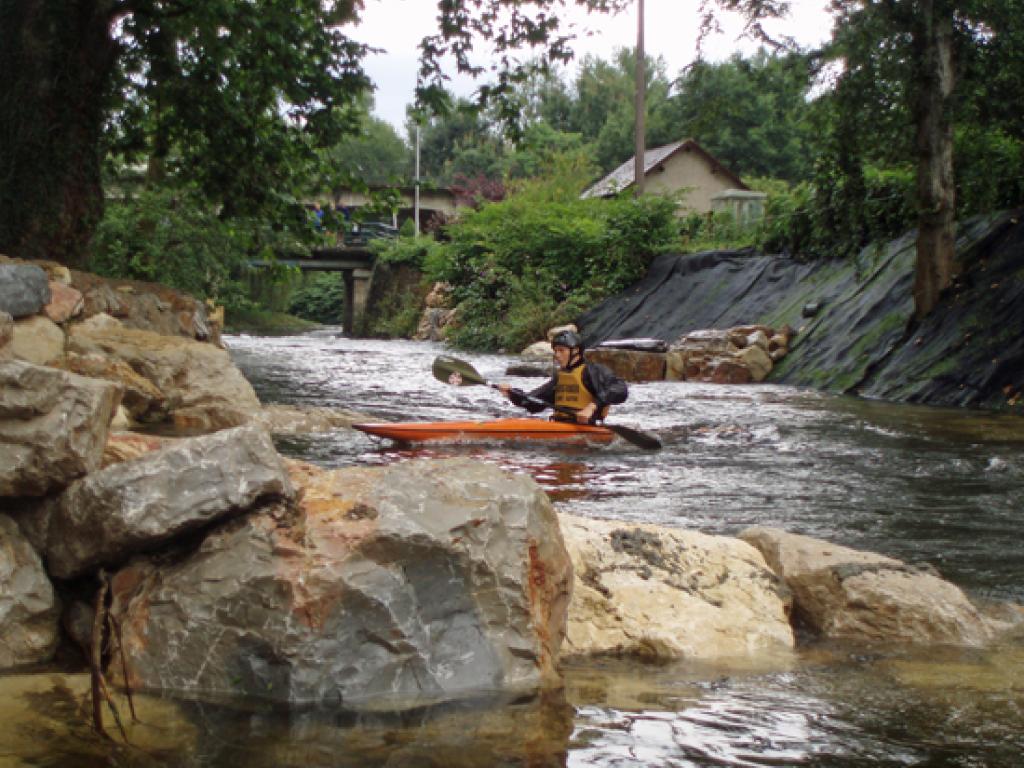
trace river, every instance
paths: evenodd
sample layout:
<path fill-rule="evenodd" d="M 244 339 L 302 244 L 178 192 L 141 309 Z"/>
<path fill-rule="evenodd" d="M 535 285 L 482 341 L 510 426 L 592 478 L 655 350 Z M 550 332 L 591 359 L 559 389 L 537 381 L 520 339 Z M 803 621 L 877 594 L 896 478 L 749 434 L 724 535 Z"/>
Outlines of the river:
<path fill-rule="evenodd" d="M 270 707 L 175 704 L 173 713 L 149 717 L 165 722 L 155 748 L 132 750 L 82 746 L 84 739 L 59 740 L 32 720 L 49 743 L 34 760 L 28 747 L 12 748 L 13 765 L 350 766 L 595 766 L 900 766 L 1016 768 L 1024 763 L 1024 635 L 984 650 L 810 644 L 789 655 L 718 665 L 683 662 L 653 666 L 626 660 L 581 661 L 565 667 L 565 690 L 528 701 L 475 701 L 399 714 L 344 715 L 333 712 L 281 711 Z M 666 446 L 651 454 L 617 441 L 605 447 L 473 444 L 404 448 L 349 430 L 278 440 L 280 452 L 331 467 L 392 463 L 420 457 L 470 456 L 529 474 L 546 489 L 557 509 L 580 515 L 692 528 L 710 534 L 733 535 L 750 525 L 774 526 L 932 566 L 978 600 L 1024 602 L 1024 540 L 1019 529 L 1024 506 L 1024 419 L 1012 416 L 882 403 L 770 385 L 725 386 L 684 383 L 633 384 L 629 400 L 609 420 L 655 432 Z M 229 336 L 232 356 L 265 402 L 332 406 L 365 412 L 377 420 L 436 420 L 519 415 L 500 395 L 485 387 L 452 388 L 435 381 L 429 368 L 441 345 L 345 339 L 330 329 L 291 337 Z M 531 388 L 540 380 L 506 378 L 507 356 L 460 354 L 488 378 Z M 71 695 L 57 686 L 34 695 L 40 711 L 66 705 Z"/>
<path fill-rule="evenodd" d="M 467 444 L 405 448 L 349 431 L 280 442 L 281 452 L 332 467 L 396 462 L 424 456 L 472 456 L 536 478 L 560 510 L 587 516 L 659 523 L 730 536 L 751 525 L 773 526 L 929 565 L 980 600 L 1024 602 L 1024 538 L 1019 534 L 1024 502 L 1024 420 L 1014 416 L 884 403 L 770 385 L 726 386 L 669 382 L 632 385 L 630 399 L 609 419 L 658 433 L 666 447 L 655 455 L 618 442 L 602 448 L 534 445 Z M 430 725 L 372 726 L 370 741 L 391 735 L 420 745 L 393 764 L 567 764 L 571 766 L 849 765 L 1020 766 L 1024 750 L 1024 643 L 1010 641 L 994 650 L 810 647 L 789 658 L 727 668 L 682 663 L 654 668 L 627 662 L 588 663 L 568 668 L 565 700 L 503 707 L 500 714 L 440 714 Z M 228 338 L 234 359 L 266 402 L 336 406 L 365 412 L 378 420 L 439 420 L 513 415 L 517 411 L 488 387 L 448 387 L 434 380 L 429 367 L 442 345 L 352 340 L 324 331 L 302 336 Z M 487 378 L 530 388 L 541 381 L 507 377 L 507 356 L 460 354 Z"/>

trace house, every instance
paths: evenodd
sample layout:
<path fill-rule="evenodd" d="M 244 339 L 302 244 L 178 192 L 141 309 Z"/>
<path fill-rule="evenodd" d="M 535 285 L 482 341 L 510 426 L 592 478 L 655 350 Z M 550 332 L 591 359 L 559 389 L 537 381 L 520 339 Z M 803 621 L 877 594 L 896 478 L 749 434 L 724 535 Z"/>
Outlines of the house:
<path fill-rule="evenodd" d="M 644 153 L 645 193 L 669 195 L 678 194 L 680 201 L 679 215 L 731 209 L 738 220 L 747 221 L 759 218 L 763 213 L 765 194 L 753 191 L 738 177 L 692 139 L 688 139 L 648 150 Z M 633 157 L 582 193 L 582 198 L 611 197 L 633 186 L 635 177 Z"/>

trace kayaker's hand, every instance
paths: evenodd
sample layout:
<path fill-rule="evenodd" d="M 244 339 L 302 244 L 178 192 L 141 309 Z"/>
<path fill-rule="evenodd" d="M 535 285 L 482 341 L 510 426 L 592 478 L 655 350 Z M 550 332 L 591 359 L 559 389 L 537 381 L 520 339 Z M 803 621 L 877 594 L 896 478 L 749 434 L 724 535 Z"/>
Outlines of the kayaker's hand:
<path fill-rule="evenodd" d="M 510 393 L 511 389 L 507 384 L 502 383 L 497 386 L 498 390 L 506 397 L 510 397 Z"/>
<path fill-rule="evenodd" d="M 590 403 L 576 412 L 576 419 L 578 423 L 585 424 L 590 422 L 596 411 L 597 407 L 595 403 Z"/>

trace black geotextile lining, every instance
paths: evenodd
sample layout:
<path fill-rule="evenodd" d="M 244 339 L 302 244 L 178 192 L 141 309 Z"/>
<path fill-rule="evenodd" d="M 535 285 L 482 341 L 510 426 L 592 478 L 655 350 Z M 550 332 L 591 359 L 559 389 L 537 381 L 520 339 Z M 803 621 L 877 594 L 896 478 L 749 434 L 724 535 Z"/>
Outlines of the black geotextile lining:
<path fill-rule="evenodd" d="M 799 282 L 816 269 L 814 265 L 749 252 L 719 251 L 688 255 L 666 254 L 656 258 L 645 278 L 623 293 L 607 300 L 578 319 L 587 347 L 607 340 L 653 337 L 672 343 L 689 331 L 710 328 L 722 328 L 749 323 L 776 308 L 786 299 L 788 287 Z M 799 321 L 799 306 L 791 322 Z"/>
<path fill-rule="evenodd" d="M 1024 388 L 1024 224 L 1018 211 L 986 222 L 977 222 L 975 231 L 960 251 L 964 270 L 935 311 L 910 330 L 909 334 L 858 391 L 869 397 L 933 404 L 1005 408 L 1007 400 Z"/>
<path fill-rule="evenodd" d="M 643 280 L 578 319 L 588 347 L 605 340 L 650 337 L 672 342 L 689 331 L 757 323 L 796 328 L 789 355 L 772 371 L 770 381 L 909 402 L 1006 408 L 1008 399 L 1024 387 L 1024 210 L 965 221 L 959 228 L 958 255 L 964 270 L 955 285 L 943 297 L 938 308 L 921 323 L 914 323 L 912 292 L 916 234 L 912 232 L 882 247 L 868 247 L 853 260 L 804 262 L 746 252 L 712 252 L 658 257 Z M 814 318 L 802 318 L 801 309 L 811 302 L 821 306 Z M 1024 411 L 1024 396 L 1014 409 Z"/>

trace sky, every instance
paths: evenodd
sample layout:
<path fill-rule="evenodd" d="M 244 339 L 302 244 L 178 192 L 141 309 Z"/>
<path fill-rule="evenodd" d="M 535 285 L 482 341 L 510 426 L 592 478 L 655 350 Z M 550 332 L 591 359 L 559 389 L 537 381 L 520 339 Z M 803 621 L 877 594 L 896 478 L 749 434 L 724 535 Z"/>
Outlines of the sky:
<path fill-rule="evenodd" d="M 364 0 L 365 6 L 359 26 L 347 31 L 355 40 L 384 49 L 385 53 L 369 55 L 364 63 L 365 70 L 377 87 L 375 114 L 390 123 L 404 136 L 405 108 L 413 99 L 417 68 L 418 44 L 422 37 L 436 30 L 436 0 Z M 669 76 L 674 77 L 695 58 L 699 0 L 645 0 L 645 51 L 650 58 L 663 57 Z M 571 78 L 585 53 L 609 60 L 616 48 L 635 46 L 638 24 L 635 9 L 616 16 L 586 13 L 575 8 L 562 16 L 594 34 L 578 39 L 573 47 L 577 57 L 566 67 Z M 789 19 L 764 26 L 772 33 L 789 35 L 802 45 L 814 45 L 829 38 L 832 20 L 827 11 L 828 0 L 791 0 L 791 13 Z M 758 47 L 754 43 L 737 39 L 742 32 L 742 20 L 719 14 L 724 33 L 705 42 L 703 52 L 705 60 L 722 61 L 736 51 L 751 55 Z M 470 78 L 460 77 L 448 84 L 457 95 L 470 96 L 476 86 Z"/>

